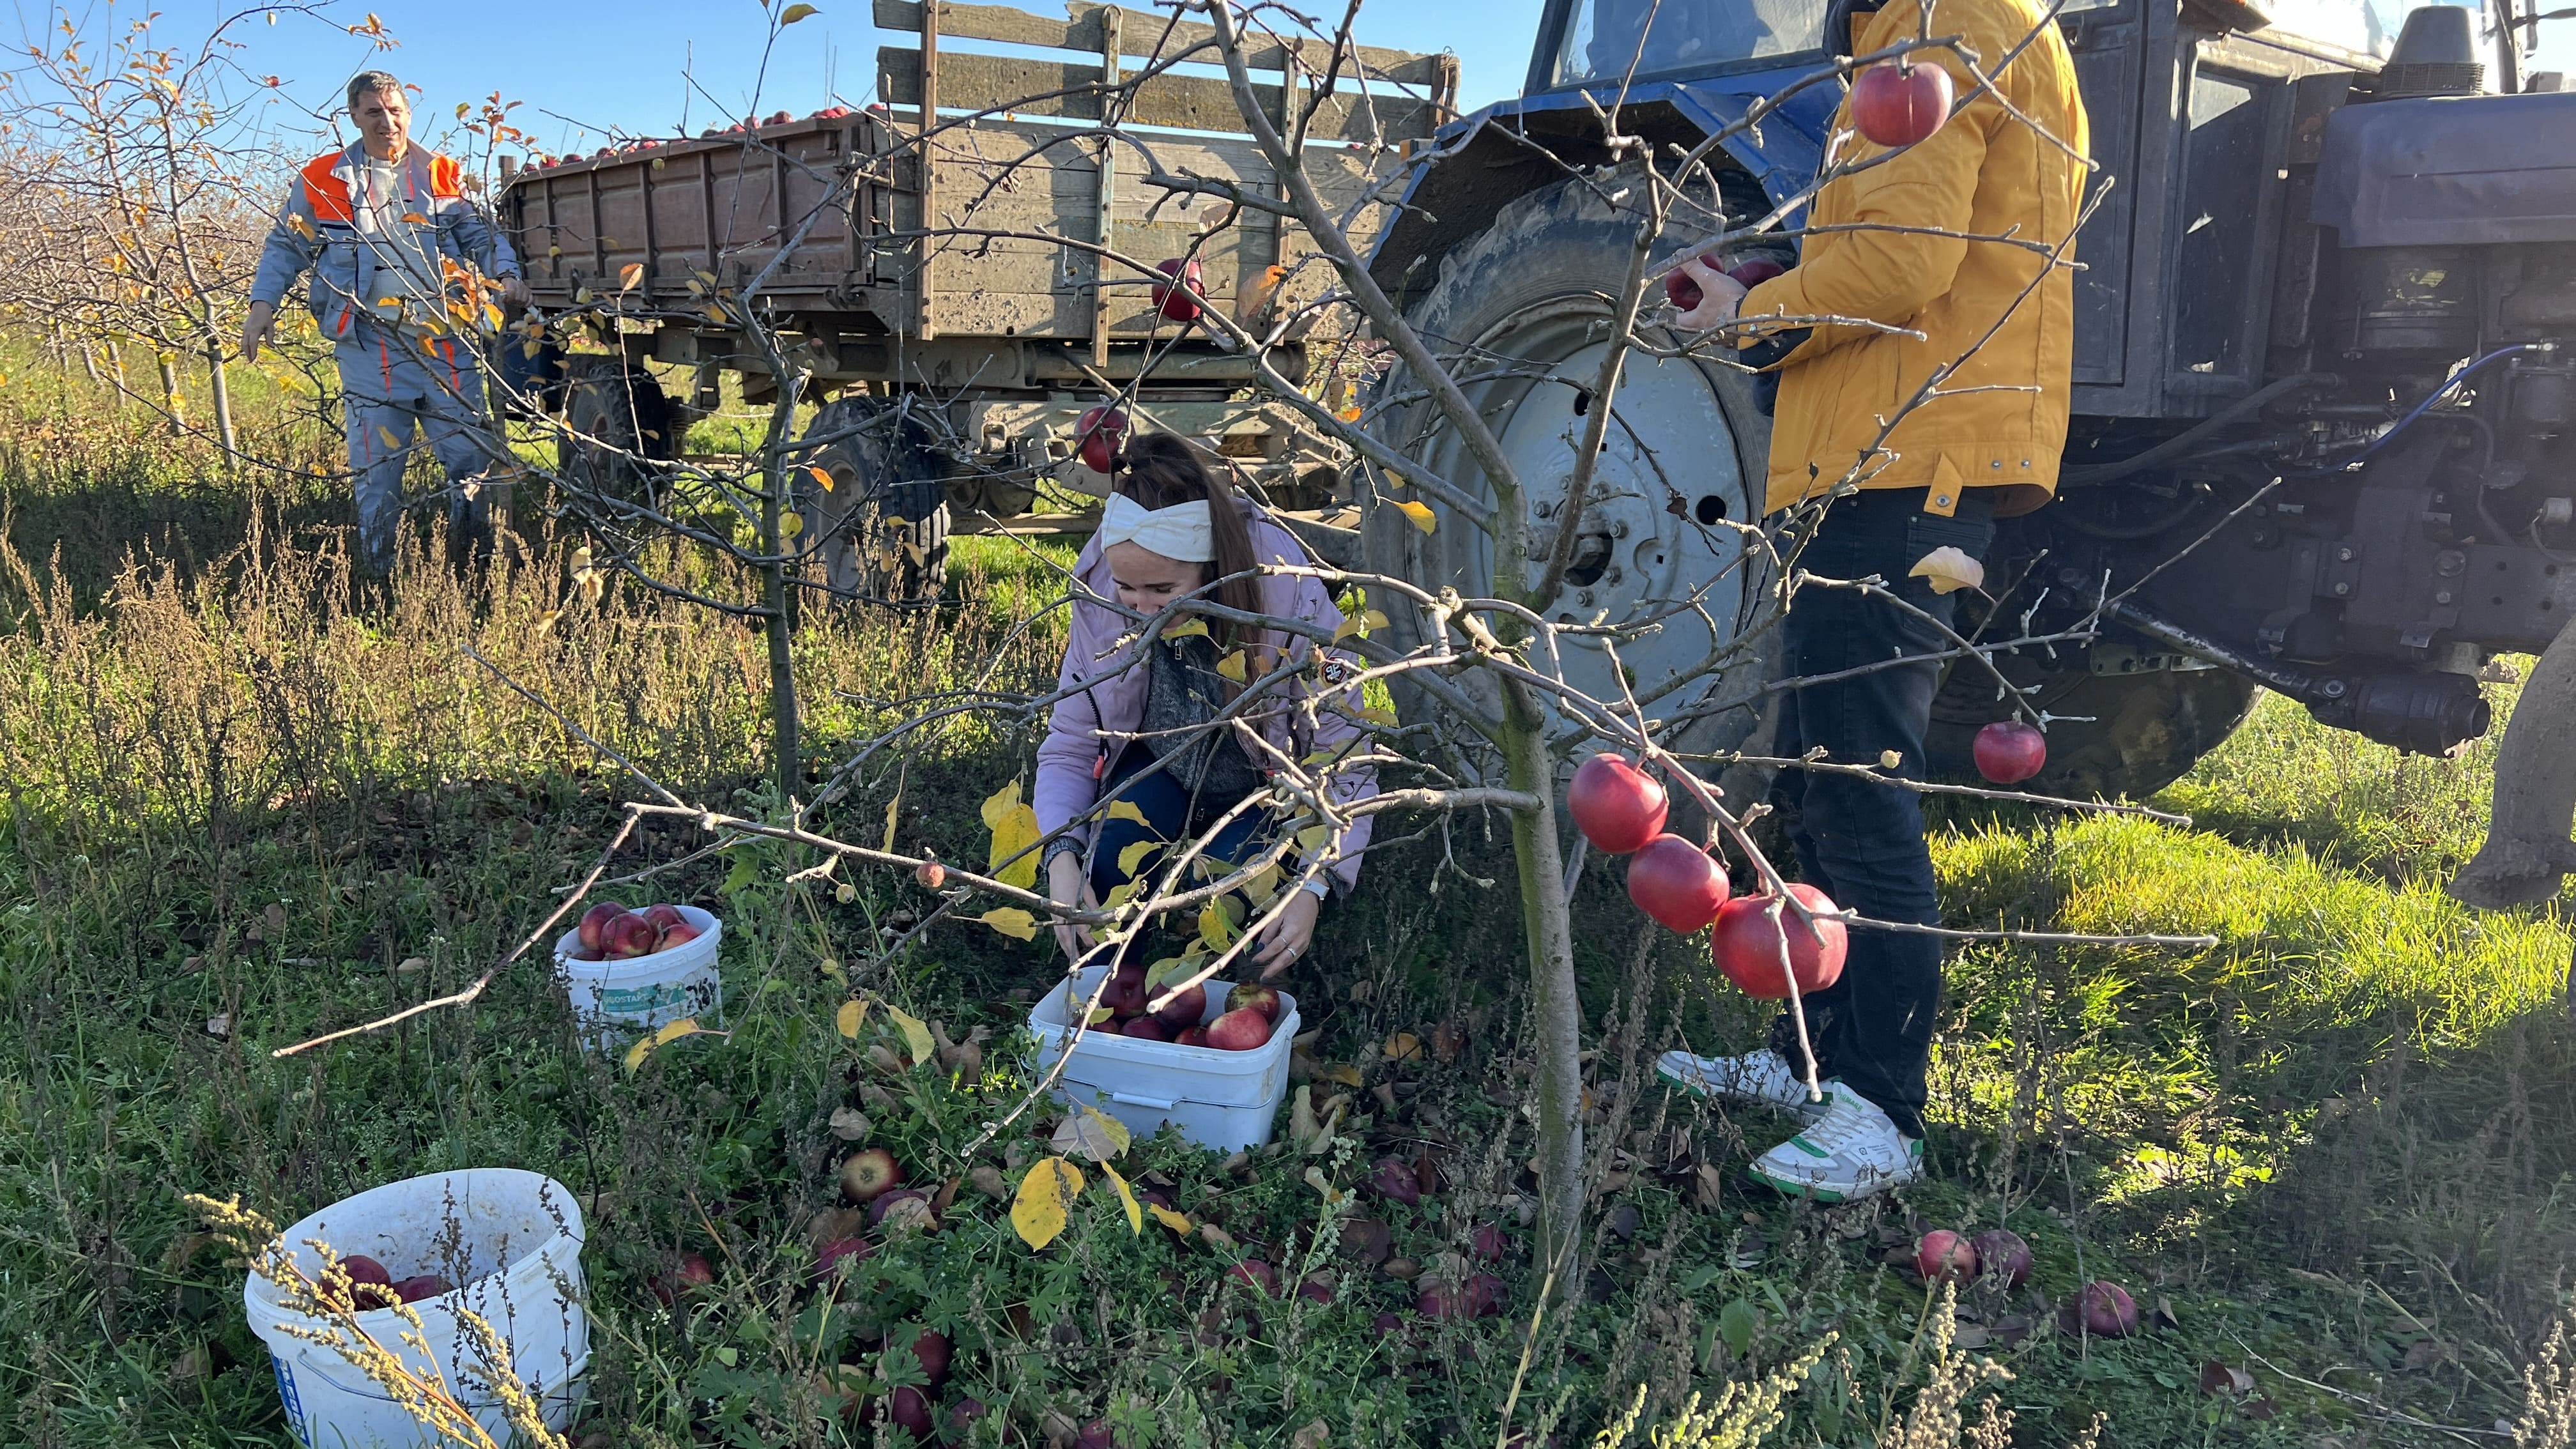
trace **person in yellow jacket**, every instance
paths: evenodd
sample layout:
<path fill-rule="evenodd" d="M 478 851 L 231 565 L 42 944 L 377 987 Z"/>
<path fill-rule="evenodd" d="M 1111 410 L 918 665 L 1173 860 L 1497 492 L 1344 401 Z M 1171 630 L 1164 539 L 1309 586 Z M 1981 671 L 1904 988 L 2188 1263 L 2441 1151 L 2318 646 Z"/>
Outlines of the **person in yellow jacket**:
<path fill-rule="evenodd" d="M 2073 313 L 2071 242 L 2084 196 L 2088 128 L 2071 55 L 2047 9 L 2033 0 L 1935 0 L 1927 23 L 1919 0 L 1836 0 L 1826 40 L 1839 54 L 1868 55 L 1922 36 L 1958 36 L 1991 86 L 1951 47 L 1917 48 L 1906 61 L 1948 69 L 1960 104 L 1942 127 L 1893 153 L 1857 135 L 1848 98 L 1836 117 L 1827 179 L 1809 205 L 1799 265 L 1748 290 L 1696 260 L 1684 264 L 1705 298 L 1678 322 L 1691 333 L 1726 328 L 1746 362 L 1778 373 L 1766 508 L 1790 512 L 1797 567 L 1834 580 L 1877 577 L 1925 617 L 1856 591 L 1810 584 L 1795 592 L 1783 629 L 1784 675 L 1820 679 L 1785 696 L 1776 753 L 1791 758 L 1820 747 L 1834 763 L 1877 765 L 1893 751 L 1897 774 L 1919 778 L 1942 650 L 1955 603 L 1910 570 L 1943 546 L 1982 559 L 1999 518 L 2038 508 L 2052 495 L 2068 424 Z M 1920 1177 L 1928 1053 L 1939 1003 L 1941 941 L 1928 935 L 1855 929 L 1840 981 L 1805 1001 L 1826 1102 L 1808 1103 L 1796 1035 L 1784 1019 L 1766 1049 L 1726 1059 L 1667 1053 L 1658 1071 L 1685 1089 L 1783 1107 L 1809 1119 L 1800 1132 L 1756 1160 L 1754 1177 L 1784 1191 L 1831 1201 L 1859 1198 Z M 1936 883 L 1916 794 L 1849 775 L 1783 769 L 1775 787 L 1804 876 L 1845 908 L 1880 920 L 1938 924 Z"/>

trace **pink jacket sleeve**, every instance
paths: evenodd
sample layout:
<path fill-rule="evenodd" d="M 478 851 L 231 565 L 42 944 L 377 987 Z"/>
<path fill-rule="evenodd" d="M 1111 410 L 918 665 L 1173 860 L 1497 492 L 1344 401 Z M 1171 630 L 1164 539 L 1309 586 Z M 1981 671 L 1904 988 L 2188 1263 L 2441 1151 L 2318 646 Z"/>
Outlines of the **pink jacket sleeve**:
<path fill-rule="evenodd" d="M 1032 803 L 1041 829 L 1051 835 L 1065 828 L 1097 802 L 1099 775 L 1142 720 L 1146 679 L 1138 643 L 1118 644 L 1128 627 L 1124 617 L 1098 603 L 1076 599 L 1058 686 L 1071 692 L 1054 707 L 1038 756 Z M 1311 683 L 1312 676 L 1300 676 L 1293 705 L 1265 712 L 1261 734 L 1290 758 L 1313 753 L 1333 754 L 1362 744 L 1354 717 L 1361 704 L 1358 689 Z M 1344 619 L 1323 582 L 1307 577 L 1273 577 L 1262 580 L 1267 611 L 1336 629 Z M 1292 534 L 1266 519 L 1256 519 L 1251 533 L 1262 560 L 1302 565 L 1311 561 Z M 1344 891 L 1357 886 L 1361 855 L 1372 833 L 1371 819 L 1355 821 L 1338 846 L 1342 856 L 1331 873 Z M 1076 579 L 1103 598 L 1115 590 L 1095 542 L 1086 546 L 1075 565 Z M 1373 769 L 1343 771 L 1335 780 L 1332 797 L 1344 806 L 1377 793 Z M 1327 650 L 1326 675 L 1356 674 L 1360 662 L 1341 651 Z M 1313 728 L 1302 752 L 1298 743 L 1308 697 L 1314 697 Z M 1301 637 L 1291 645 L 1292 659 L 1310 660 L 1317 646 Z M 1086 825 L 1069 832 L 1077 839 L 1088 840 Z"/>

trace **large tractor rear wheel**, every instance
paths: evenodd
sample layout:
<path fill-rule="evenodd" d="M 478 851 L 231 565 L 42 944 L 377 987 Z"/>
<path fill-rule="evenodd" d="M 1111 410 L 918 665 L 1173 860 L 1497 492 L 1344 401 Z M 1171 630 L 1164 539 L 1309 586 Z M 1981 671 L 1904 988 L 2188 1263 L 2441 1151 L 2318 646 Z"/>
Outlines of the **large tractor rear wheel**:
<path fill-rule="evenodd" d="M 839 598 L 917 608 L 937 603 L 945 586 L 951 523 L 942 483 L 889 400 L 850 393 L 819 409 L 805 437 L 832 440 L 799 458 L 796 505 L 804 526 L 799 540 L 821 564 L 828 589 Z"/>
<path fill-rule="evenodd" d="M 640 365 L 609 357 L 577 356 L 569 359 L 564 398 L 565 431 L 558 443 L 558 464 L 565 481 L 582 492 L 641 501 L 659 508 L 657 464 L 677 457 L 679 416 L 655 378 Z"/>
<path fill-rule="evenodd" d="M 1753 727 L 1772 631 L 1762 631 L 1711 672 L 1699 672 L 1712 651 L 1727 651 L 1759 613 L 1765 580 L 1737 527 L 1760 524 L 1769 428 L 1751 374 L 1714 365 L 1631 355 L 1592 490 L 1577 520 L 1561 517 L 1610 329 L 1613 297 L 1642 217 L 1643 173 L 1627 169 L 1555 185 L 1505 205 L 1485 232 L 1444 258 L 1440 277 L 1408 318 L 1493 429 L 1520 479 L 1540 546 L 1564 526 L 1579 529 L 1572 570 L 1542 613 L 1563 623 L 1664 618 L 1661 626 L 1623 645 L 1619 654 L 1650 717 L 1681 722 L 1667 742 L 1690 751 L 1731 748 Z M 1469 520 L 1428 497 L 1436 527 L 1426 535 L 1395 505 L 1417 497 L 1372 469 L 1356 478 L 1368 569 L 1475 597 L 1492 592 L 1492 541 Z M 1489 499 L 1489 483 L 1432 401 L 1400 401 L 1423 384 L 1399 366 L 1379 394 L 1394 401 L 1387 434 L 1430 472 Z M 1565 659 L 1569 680 L 1598 699 L 1621 695 L 1606 652 L 1569 639 Z M 1704 215 L 1673 223 L 1667 253 L 1708 229 Z M 1398 694 L 1401 707 L 1416 716 L 1425 702 Z"/>

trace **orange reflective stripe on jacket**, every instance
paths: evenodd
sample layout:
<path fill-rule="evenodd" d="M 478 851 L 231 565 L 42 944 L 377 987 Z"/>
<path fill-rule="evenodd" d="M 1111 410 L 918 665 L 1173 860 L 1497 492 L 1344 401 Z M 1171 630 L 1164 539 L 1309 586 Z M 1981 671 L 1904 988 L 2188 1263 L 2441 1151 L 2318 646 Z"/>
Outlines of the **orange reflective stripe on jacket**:
<path fill-rule="evenodd" d="M 325 154 L 307 162 L 300 172 L 307 201 L 317 220 L 347 224 L 354 222 L 354 207 L 347 182 L 336 172 L 347 151 Z M 432 197 L 439 199 L 459 199 L 463 194 L 461 165 L 450 158 L 435 153 L 428 159 Z"/>

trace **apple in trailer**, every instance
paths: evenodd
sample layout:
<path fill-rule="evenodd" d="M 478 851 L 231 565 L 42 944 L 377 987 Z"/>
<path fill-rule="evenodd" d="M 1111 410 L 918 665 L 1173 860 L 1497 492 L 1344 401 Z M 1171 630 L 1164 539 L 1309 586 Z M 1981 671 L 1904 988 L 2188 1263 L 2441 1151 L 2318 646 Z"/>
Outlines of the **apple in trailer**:
<path fill-rule="evenodd" d="M 1917 144 L 1937 132 L 1950 116 L 1955 89 L 1948 71 L 1936 63 L 1914 62 L 1902 57 L 1867 67 L 1853 81 L 1849 109 L 1855 127 L 1864 138 L 1877 146 L 1893 148 Z"/>
<path fill-rule="evenodd" d="M 1829 987 L 1840 975 L 1847 949 L 1847 930 L 1839 919 L 1819 919 L 1810 924 L 1777 897 L 1766 894 L 1729 899 L 1719 911 L 1711 944 L 1714 963 L 1735 985 L 1757 999 L 1786 999 L 1790 983 L 1781 976 L 1780 959 L 1784 939 L 1798 991 L 1803 994 Z M 1824 892 L 1804 883 L 1792 883 L 1788 891 L 1816 914 L 1839 910 Z"/>
<path fill-rule="evenodd" d="M 1090 471 L 1106 474 L 1114 470 L 1129 422 L 1124 412 L 1106 404 L 1087 409 L 1077 420 L 1077 447 L 1082 462 Z"/>
<path fill-rule="evenodd" d="M 1730 895 L 1726 874 L 1708 853 L 1681 836 L 1665 834 L 1656 837 L 1633 855 L 1628 867 L 1627 888 L 1633 902 L 1645 913 L 1670 929 L 1686 934 L 1696 933 L 1714 921 Z"/>
<path fill-rule="evenodd" d="M 1972 743 L 1972 758 L 1981 775 L 1997 784 L 2017 784 L 2036 776 L 2046 764 L 2046 739 L 2041 730 L 2018 718 L 1990 722 L 1980 729 Z"/>
<path fill-rule="evenodd" d="M 1577 769 L 1568 790 L 1568 807 L 1578 828 L 1593 847 L 1612 854 L 1627 854 L 1640 849 L 1662 832 L 1669 806 L 1663 785 L 1617 754 L 1603 753 L 1591 756 Z"/>

